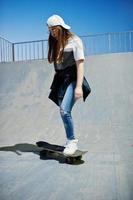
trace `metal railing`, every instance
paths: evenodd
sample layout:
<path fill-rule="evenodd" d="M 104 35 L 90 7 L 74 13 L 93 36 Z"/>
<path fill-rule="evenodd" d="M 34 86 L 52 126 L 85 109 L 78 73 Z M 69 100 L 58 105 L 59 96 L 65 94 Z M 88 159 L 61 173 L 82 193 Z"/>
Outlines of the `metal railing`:
<path fill-rule="evenodd" d="M 86 55 L 102 54 L 109 53 L 127 52 L 133 52 L 133 31 L 127 31 L 125 32 L 107 33 L 102 34 L 98 34 L 86 36 L 81 36 L 82 39 L 85 47 L 85 51 Z"/>
<path fill-rule="evenodd" d="M 47 57 L 47 40 L 38 40 L 36 41 L 22 42 L 18 43 L 14 43 L 14 61 L 27 60 L 43 59 Z"/>
<path fill-rule="evenodd" d="M 13 48 L 13 44 L 7 40 L 1 37 L 0 38 L 0 62 L 8 62 L 13 61 L 13 51 L 14 53 Z"/>
<path fill-rule="evenodd" d="M 133 52 L 133 31 L 126 31 L 124 32 L 108 33 L 91 35 L 83 36 L 79 36 L 82 38 L 85 49 L 85 54 L 86 56 L 90 55 L 103 54 L 108 53 L 129 52 Z M 47 56 L 47 40 L 28 41 L 26 42 L 12 43 L 7 40 L 3 39 L 5 38 L 0 38 L 0 62 L 21 61 L 32 60 L 45 59 Z"/>

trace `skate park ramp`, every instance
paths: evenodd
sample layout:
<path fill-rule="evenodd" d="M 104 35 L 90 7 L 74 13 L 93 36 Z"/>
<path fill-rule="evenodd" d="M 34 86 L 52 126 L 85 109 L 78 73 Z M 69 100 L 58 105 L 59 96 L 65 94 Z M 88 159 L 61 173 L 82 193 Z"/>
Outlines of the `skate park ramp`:
<path fill-rule="evenodd" d="M 59 109 L 48 97 L 50 85 L 54 74 L 53 66 L 48 64 L 47 60 L 40 60 L 4 63 L 0 63 L 0 178 L 0 200 L 7 200 L 75 200 L 133 200 L 133 116 L 133 53 L 115 53 L 113 54 L 96 55 L 86 57 L 85 64 L 85 75 L 90 84 L 92 91 L 85 103 L 81 99 L 76 103 L 72 112 L 75 128 L 75 132 L 76 136 L 79 140 L 79 148 L 83 150 L 88 150 L 88 153 L 83 156 L 84 163 L 76 165 L 70 165 L 60 162 L 56 159 L 40 159 L 39 153 L 40 149 L 36 147 L 35 142 L 42 140 L 56 144 L 64 144 L 66 139 L 63 125 L 60 118 Z"/>

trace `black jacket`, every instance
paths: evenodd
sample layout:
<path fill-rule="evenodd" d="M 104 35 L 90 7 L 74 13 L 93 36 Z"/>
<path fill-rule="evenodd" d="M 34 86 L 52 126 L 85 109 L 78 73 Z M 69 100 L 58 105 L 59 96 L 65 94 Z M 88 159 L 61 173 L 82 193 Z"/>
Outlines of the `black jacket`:
<path fill-rule="evenodd" d="M 66 69 L 57 71 L 56 72 L 53 79 L 50 89 L 51 89 L 51 91 L 49 95 L 49 99 L 50 99 L 59 106 L 58 102 L 59 98 L 63 98 L 64 95 L 68 86 L 71 82 L 76 81 L 77 77 L 77 70 L 76 65 L 72 65 L 74 66 L 67 67 Z M 84 77 L 82 86 L 83 92 L 83 99 L 85 102 L 86 97 L 90 94 L 91 90 L 91 89 L 88 82 L 87 81 L 85 77 Z M 62 85 L 63 90 L 62 97 L 60 96 L 61 94 L 59 93 L 59 89 Z"/>

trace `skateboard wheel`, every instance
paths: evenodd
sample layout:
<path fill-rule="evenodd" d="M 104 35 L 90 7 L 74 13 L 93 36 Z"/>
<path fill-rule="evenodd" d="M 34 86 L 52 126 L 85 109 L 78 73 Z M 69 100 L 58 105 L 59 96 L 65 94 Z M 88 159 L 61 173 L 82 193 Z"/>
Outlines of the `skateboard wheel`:
<path fill-rule="evenodd" d="M 48 155 L 48 151 L 47 150 L 43 150 L 40 152 L 42 156 L 47 156 Z"/>
<path fill-rule="evenodd" d="M 82 156 L 78 156 L 77 158 L 76 156 L 76 160 L 81 160 Z"/>
<path fill-rule="evenodd" d="M 66 159 L 66 163 L 71 164 L 73 164 L 75 159 L 70 157 L 67 157 Z"/>
<path fill-rule="evenodd" d="M 56 153 L 52 151 L 48 151 L 48 154 L 53 155 L 51 154 L 55 154 Z"/>

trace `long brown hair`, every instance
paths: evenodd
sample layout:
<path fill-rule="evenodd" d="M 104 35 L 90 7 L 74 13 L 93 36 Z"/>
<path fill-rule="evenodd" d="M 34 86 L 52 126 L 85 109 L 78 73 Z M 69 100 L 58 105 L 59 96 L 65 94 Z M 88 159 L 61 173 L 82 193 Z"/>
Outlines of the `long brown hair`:
<path fill-rule="evenodd" d="M 58 62 L 59 64 L 62 60 L 64 48 L 67 43 L 69 38 L 73 36 L 74 34 L 69 31 L 69 30 L 62 28 L 64 27 L 59 26 L 57 27 L 58 29 L 58 40 L 54 38 L 51 34 L 50 32 L 48 42 L 49 47 L 48 52 L 48 60 L 51 64 L 52 62 L 56 63 Z"/>

